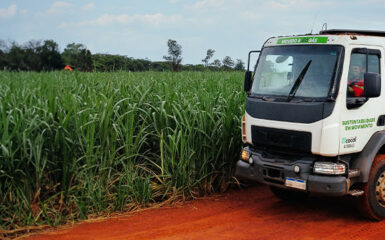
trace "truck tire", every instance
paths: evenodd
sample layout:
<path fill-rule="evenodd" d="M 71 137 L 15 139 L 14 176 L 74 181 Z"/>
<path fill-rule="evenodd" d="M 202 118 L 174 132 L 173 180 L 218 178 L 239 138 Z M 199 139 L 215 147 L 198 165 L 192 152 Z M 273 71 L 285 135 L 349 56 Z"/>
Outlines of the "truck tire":
<path fill-rule="evenodd" d="M 373 220 L 379 221 L 385 219 L 385 154 L 378 154 L 375 158 L 372 165 L 369 176 L 368 182 L 364 184 L 363 188 L 364 194 L 360 197 L 359 202 L 359 208 L 362 214 L 366 217 Z"/>
<path fill-rule="evenodd" d="M 270 186 L 270 189 L 273 194 L 280 199 L 286 201 L 299 201 L 306 200 L 308 196 L 308 195 L 306 192 L 294 191 L 289 190 L 273 186 Z"/>

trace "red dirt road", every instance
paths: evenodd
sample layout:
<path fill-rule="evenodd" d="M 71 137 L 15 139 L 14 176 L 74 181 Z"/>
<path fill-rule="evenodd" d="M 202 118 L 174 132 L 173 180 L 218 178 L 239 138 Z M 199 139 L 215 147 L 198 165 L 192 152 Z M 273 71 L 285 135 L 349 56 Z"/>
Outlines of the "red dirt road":
<path fill-rule="evenodd" d="M 77 224 L 73 227 L 68 229 L 49 232 L 27 238 L 31 240 L 43 239 L 47 240 L 52 239 L 102 239 L 106 240 L 127 239 L 271 239 L 385 239 L 385 220 L 381 222 L 374 222 L 363 219 L 356 211 L 352 200 L 348 198 L 311 198 L 304 202 L 296 203 L 284 202 L 274 197 L 266 186 L 258 185 L 257 186 L 242 190 L 234 190 L 206 199 L 195 200 L 176 207 L 165 207 L 157 209 L 152 209 L 126 216 L 108 219 L 98 222 L 90 222 Z"/>

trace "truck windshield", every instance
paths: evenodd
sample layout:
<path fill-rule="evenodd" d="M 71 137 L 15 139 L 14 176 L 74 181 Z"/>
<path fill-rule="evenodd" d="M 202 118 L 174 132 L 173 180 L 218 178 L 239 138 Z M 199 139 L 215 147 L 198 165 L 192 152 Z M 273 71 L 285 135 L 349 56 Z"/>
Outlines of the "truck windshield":
<path fill-rule="evenodd" d="M 262 50 L 254 76 L 253 85 L 251 91 L 251 95 L 275 96 L 286 97 L 286 99 L 290 99 L 294 97 L 313 98 L 323 98 L 328 97 L 329 92 L 336 69 L 338 58 L 342 50 L 342 46 L 330 45 L 305 45 L 303 46 L 294 45 L 290 46 L 267 47 Z"/>

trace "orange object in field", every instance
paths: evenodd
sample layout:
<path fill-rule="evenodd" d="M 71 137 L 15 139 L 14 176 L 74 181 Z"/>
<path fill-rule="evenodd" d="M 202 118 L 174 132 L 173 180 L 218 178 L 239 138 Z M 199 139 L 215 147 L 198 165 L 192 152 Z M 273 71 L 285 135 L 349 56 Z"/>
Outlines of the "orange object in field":
<path fill-rule="evenodd" d="M 66 65 L 64 69 L 64 70 L 73 71 L 73 69 L 68 65 Z"/>

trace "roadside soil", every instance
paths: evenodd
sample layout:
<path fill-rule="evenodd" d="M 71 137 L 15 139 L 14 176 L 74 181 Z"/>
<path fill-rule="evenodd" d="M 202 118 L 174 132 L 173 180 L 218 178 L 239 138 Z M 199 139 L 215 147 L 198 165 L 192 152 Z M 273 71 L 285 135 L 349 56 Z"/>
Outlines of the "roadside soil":
<path fill-rule="evenodd" d="M 151 209 L 119 217 L 106 219 L 95 222 L 86 222 L 56 229 L 51 229 L 42 233 L 24 238 L 29 240 L 78 239 L 84 240 L 91 239 L 118 240 L 125 239 L 253 239 L 384 239 L 385 233 L 385 220 L 381 222 L 374 222 L 362 218 L 355 208 L 353 198 L 310 198 L 305 201 L 297 202 L 285 202 L 278 199 L 272 194 L 267 186 L 261 185 L 256 185 L 246 189 L 229 191 L 223 194 L 156 209 Z"/>

